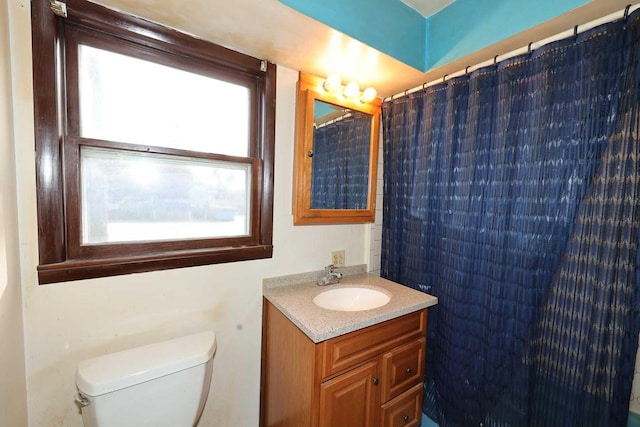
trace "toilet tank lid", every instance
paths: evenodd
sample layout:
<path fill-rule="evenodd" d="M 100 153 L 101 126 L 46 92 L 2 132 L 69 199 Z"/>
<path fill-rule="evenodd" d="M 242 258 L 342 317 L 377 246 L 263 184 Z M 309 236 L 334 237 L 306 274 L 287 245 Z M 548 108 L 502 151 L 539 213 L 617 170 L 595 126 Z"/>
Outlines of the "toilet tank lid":
<path fill-rule="evenodd" d="M 80 392 L 89 396 L 97 396 L 141 383 L 199 365 L 206 363 L 212 358 L 216 350 L 216 340 L 215 335 L 211 330 L 201 333 L 122 351 L 86 360 L 79 363 L 76 374 L 76 384 Z"/>

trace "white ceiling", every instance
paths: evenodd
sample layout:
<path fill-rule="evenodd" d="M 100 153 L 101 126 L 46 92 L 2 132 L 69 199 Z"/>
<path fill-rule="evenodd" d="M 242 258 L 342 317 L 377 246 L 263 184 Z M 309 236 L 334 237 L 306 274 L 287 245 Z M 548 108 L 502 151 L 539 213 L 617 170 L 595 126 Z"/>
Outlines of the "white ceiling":
<path fill-rule="evenodd" d="M 436 13 L 442 9 L 455 1 L 456 0 L 401 0 L 401 1 L 417 11 L 424 17 L 428 17 Z"/>
<path fill-rule="evenodd" d="M 284 5 L 276 0 L 164 0 L 91 0 L 97 3 L 160 23 L 176 29 L 262 59 L 267 59 L 276 64 L 322 76 L 335 72 L 339 73 L 344 80 L 354 80 L 359 82 L 361 87 L 375 86 L 381 95 L 390 95 L 405 88 L 404 78 L 421 79 L 421 72 L 403 63 L 306 16 Z M 395 76 L 403 76 L 403 79 L 393 82 Z"/>
<path fill-rule="evenodd" d="M 423 73 L 403 63 L 298 12 L 274 0 L 91 0 L 103 5 L 139 16 L 233 49 L 290 68 L 322 76 L 335 72 L 339 73 L 343 80 L 356 80 L 362 87 L 375 86 L 380 96 L 386 97 L 465 68 L 517 48 L 527 45 L 529 41 L 539 40 L 612 12 L 624 9 L 627 0 L 593 0 L 587 5 L 533 29 L 436 69 Z M 428 10 L 441 7 L 453 0 L 402 0 Z"/>

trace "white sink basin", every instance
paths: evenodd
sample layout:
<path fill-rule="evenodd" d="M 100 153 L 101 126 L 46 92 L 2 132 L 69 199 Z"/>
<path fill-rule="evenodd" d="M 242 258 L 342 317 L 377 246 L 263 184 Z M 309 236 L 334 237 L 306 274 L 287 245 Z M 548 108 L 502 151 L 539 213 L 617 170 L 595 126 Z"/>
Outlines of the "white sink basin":
<path fill-rule="evenodd" d="M 390 297 L 385 293 L 375 289 L 359 287 L 342 287 L 328 290 L 320 293 L 312 301 L 318 306 L 326 309 L 340 311 L 360 311 L 372 309 L 380 307 L 386 304 L 390 301 Z"/>

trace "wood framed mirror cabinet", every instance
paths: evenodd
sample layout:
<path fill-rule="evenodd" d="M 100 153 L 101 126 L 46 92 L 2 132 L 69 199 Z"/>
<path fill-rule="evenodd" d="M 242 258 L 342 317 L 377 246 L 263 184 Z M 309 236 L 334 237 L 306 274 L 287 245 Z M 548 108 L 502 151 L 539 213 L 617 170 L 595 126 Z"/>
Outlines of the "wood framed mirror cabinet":
<path fill-rule="evenodd" d="M 298 86 L 296 108 L 296 135 L 294 161 L 293 211 L 295 225 L 312 224 L 359 223 L 374 222 L 375 213 L 379 134 L 381 103 L 379 97 L 369 102 L 344 97 L 341 90 L 330 92 L 323 88 L 324 79 L 300 71 Z"/>

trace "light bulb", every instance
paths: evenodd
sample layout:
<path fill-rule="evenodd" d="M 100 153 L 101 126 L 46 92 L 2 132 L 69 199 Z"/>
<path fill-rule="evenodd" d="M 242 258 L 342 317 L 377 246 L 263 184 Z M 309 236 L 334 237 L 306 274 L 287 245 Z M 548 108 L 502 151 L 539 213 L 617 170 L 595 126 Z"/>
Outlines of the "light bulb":
<path fill-rule="evenodd" d="M 351 99 L 355 99 L 358 97 L 360 90 L 359 92 L 359 87 L 358 83 L 354 82 L 349 82 L 344 89 L 343 94 L 345 98 Z"/>
<path fill-rule="evenodd" d="M 341 80 L 338 74 L 332 73 L 327 78 L 323 84 L 323 86 L 324 90 L 330 93 L 336 92 L 341 86 Z"/>
<path fill-rule="evenodd" d="M 376 89 L 372 87 L 367 87 L 363 92 L 360 98 L 361 102 L 365 103 L 373 101 L 376 97 L 377 93 Z"/>

